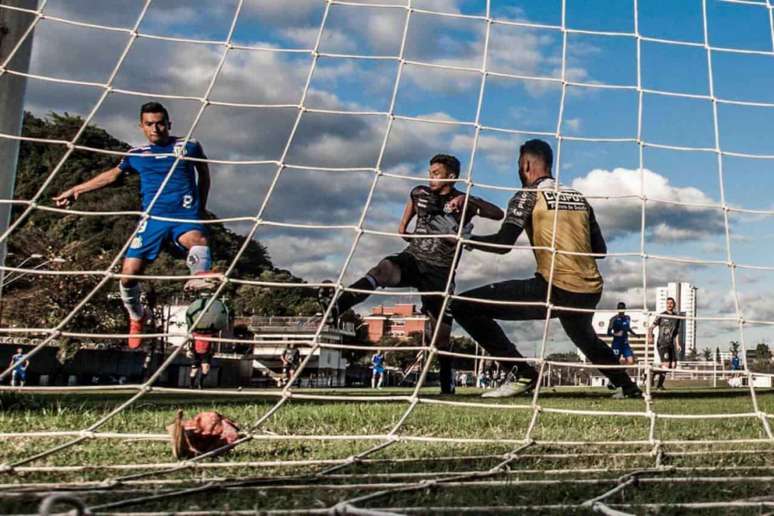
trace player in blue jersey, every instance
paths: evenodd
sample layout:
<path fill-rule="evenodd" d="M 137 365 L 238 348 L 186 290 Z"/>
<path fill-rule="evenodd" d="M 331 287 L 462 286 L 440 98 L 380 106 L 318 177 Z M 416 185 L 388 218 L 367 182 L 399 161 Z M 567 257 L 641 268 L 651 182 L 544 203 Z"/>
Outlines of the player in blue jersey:
<path fill-rule="evenodd" d="M 194 140 L 185 141 L 178 137 L 170 135 L 171 123 L 167 110 L 158 102 L 148 102 L 140 108 L 140 127 L 148 141 L 148 145 L 132 148 L 118 165 L 94 177 L 63 192 L 54 198 L 57 205 L 66 207 L 83 193 L 99 189 L 118 181 L 124 174 L 137 173 L 140 178 L 140 189 L 143 211 L 147 210 L 155 198 L 150 211 L 151 218 L 144 220 L 132 241 L 123 261 L 122 274 L 135 276 L 142 274 L 146 266 L 157 258 L 163 243 L 170 241 L 187 252 L 187 264 L 192 274 L 204 277 L 188 281 L 186 289 L 201 289 L 212 285 L 211 257 L 206 228 L 200 221 L 205 211 L 210 185 L 210 172 L 206 162 L 181 159 L 170 176 L 169 172 L 179 157 L 206 159 L 201 144 Z M 129 335 L 143 333 L 144 312 L 139 284 L 135 278 L 120 278 L 121 297 L 130 317 Z M 138 348 L 141 344 L 141 338 L 129 336 L 129 348 Z M 160 220 L 156 217 L 175 220 Z"/>
<path fill-rule="evenodd" d="M 640 337 L 635 333 L 631 327 L 631 320 L 629 316 L 625 315 L 626 304 L 620 301 L 617 306 L 619 313 L 610 319 L 607 334 L 613 337 L 612 348 L 614 354 L 619 358 L 619 362 L 623 364 L 634 364 L 634 357 L 628 338 L 630 334 L 635 337 Z"/>
<path fill-rule="evenodd" d="M 381 389 L 383 384 L 385 368 L 384 370 L 384 353 L 380 349 L 377 353 L 372 356 L 372 375 L 371 384 L 372 388 Z"/>
<path fill-rule="evenodd" d="M 11 358 L 10 367 L 13 367 L 11 382 L 11 386 L 15 386 L 19 383 L 19 386 L 24 387 L 26 380 L 26 371 L 29 365 L 29 360 L 27 360 L 22 348 L 17 348 L 16 353 Z"/>

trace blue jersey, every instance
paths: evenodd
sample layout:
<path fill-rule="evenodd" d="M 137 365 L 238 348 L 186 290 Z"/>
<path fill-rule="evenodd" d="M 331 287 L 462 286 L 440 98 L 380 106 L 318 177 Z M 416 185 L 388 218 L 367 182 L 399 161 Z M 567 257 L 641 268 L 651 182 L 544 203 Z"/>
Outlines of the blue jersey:
<path fill-rule="evenodd" d="M 376 369 L 383 369 L 384 355 L 379 354 L 372 356 L 372 362 L 375 370 Z"/>
<path fill-rule="evenodd" d="M 740 370 L 741 368 L 741 364 L 740 360 L 738 356 L 733 356 L 731 360 L 731 366 L 732 370 Z"/>
<path fill-rule="evenodd" d="M 14 369 L 18 371 L 24 369 L 26 360 L 24 358 L 25 354 L 14 354 L 11 359 L 13 364 Z"/>
<path fill-rule="evenodd" d="M 154 144 L 133 148 L 129 152 L 119 163 L 118 168 L 125 173 L 135 172 L 139 174 L 143 210 L 147 209 L 179 155 L 195 158 L 205 158 L 200 144 L 194 140 L 190 140 L 186 143 L 176 137 L 170 137 L 168 144 L 163 146 Z M 182 159 L 178 164 L 153 207 L 150 213 L 154 215 L 191 220 L 199 218 L 200 202 L 194 166 L 194 162 Z M 158 154 L 170 154 L 167 156 L 158 156 Z"/>
<path fill-rule="evenodd" d="M 608 335 L 613 337 L 613 343 L 621 343 L 628 342 L 628 333 L 633 333 L 631 329 L 631 321 L 629 316 L 625 315 L 617 315 L 610 319 L 608 330 Z"/>

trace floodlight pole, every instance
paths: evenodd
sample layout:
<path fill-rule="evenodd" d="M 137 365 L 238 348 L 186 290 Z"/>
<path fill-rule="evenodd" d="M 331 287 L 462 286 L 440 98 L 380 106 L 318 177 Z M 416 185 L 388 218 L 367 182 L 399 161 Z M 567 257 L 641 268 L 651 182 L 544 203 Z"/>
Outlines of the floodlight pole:
<path fill-rule="evenodd" d="M 23 116 L 23 103 L 26 86 L 26 77 L 4 73 L 0 77 L 0 133 L 17 137 L 20 133 Z M 26 12 L 0 7 L 0 66 L 17 46 L 35 16 Z M 17 162 L 20 144 L 19 140 L 7 138 L 0 138 L 0 199 L 9 200 L 13 198 Z M 28 71 L 31 53 L 32 39 L 30 34 L 16 52 L 8 66 L 15 71 L 24 73 Z M 0 0 L 2 6 L 32 10 L 37 10 L 38 0 Z M 0 204 L 0 233 L 4 233 L 10 222 L 11 204 Z M 4 265 L 7 251 L 6 240 L 0 243 L 0 264 Z M 0 285 L 4 276 L 4 271 L 0 270 Z"/>

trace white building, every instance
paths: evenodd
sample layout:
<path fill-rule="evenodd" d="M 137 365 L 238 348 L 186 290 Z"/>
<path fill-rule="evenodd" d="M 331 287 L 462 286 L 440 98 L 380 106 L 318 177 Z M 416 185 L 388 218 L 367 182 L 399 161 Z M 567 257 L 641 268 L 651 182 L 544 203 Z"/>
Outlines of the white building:
<path fill-rule="evenodd" d="M 676 303 L 676 311 L 687 318 L 681 323 L 680 336 L 681 346 L 683 350 L 682 354 L 690 353 L 697 350 L 696 343 L 696 336 L 697 296 L 697 288 L 687 282 L 671 282 L 665 287 L 658 287 L 656 290 L 656 312 L 657 314 L 665 311 L 667 298 L 672 297 Z"/>

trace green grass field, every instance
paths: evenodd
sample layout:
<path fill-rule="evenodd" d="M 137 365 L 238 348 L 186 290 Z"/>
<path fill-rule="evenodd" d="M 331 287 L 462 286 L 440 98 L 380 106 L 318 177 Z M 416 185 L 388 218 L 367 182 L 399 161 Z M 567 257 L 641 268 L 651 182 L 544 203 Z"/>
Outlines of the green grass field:
<path fill-rule="evenodd" d="M 615 488 L 617 479 L 631 472 L 642 472 L 637 481 L 605 501 L 611 506 L 636 515 L 657 510 L 652 504 L 746 501 L 746 506 L 693 509 L 700 514 L 763 514 L 774 509 L 774 441 L 769 441 L 760 417 L 728 417 L 754 411 L 748 390 L 687 387 L 654 394 L 652 407 L 657 414 L 711 414 L 719 417 L 691 419 L 657 418 L 654 433 L 661 446 L 649 443 L 650 419 L 642 416 L 562 414 L 557 409 L 644 413 L 644 400 L 611 400 L 608 390 L 571 388 L 543 389 L 539 399 L 541 408 L 530 436 L 535 443 L 523 443 L 533 415 L 528 397 L 489 403 L 492 407 L 459 406 L 420 402 L 402 424 L 395 440 L 385 447 L 383 437 L 395 427 L 410 405 L 405 401 L 354 401 L 346 397 L 368 395 L 411 395 L 411 389 L 298 391 L 304 393 L 342 396 L 338 401 L 290 399 L 257 430 L 256 437 L 219 458 L 207 460 L 196 466 L 170 471 L 173 460 L 168 443 L 160 439 L 125 438 L 91 439 L 1 473 L 0 513 L 35 513 L 44 493 L 64 489 L 98 512 L 242 511 L 322 511 L 348 499 L 359 508 L 379 508 L 400 513 L 460 512 L 487 513 L 494 507 L 542 506 L 542 513 L 590 513 L 590 508 L 573 507 Z M 256 391 L 218 397 L 200 391 L 189 394 L 149 393 L 107 422 L 99 432 L 161 435 L 179 407 L 189 415 L 214 409 L 236 420 L 246 430 L 278 402 Z M 5 392 L 1 395 L 0 432 L 77 431 L 88 427 L 129 397 L 132 393 L 22 394 Z M 9 466 L 73 440 L 75 436 L 39 437 L 3 437 L 0 462 Z M 462 389 L 455 397 L 441 397 L 430 387 L 421 392 L 422 400 L 482 403 L 478 389 Z M 774 391 L 758 391 L 758 410 L 774 415 Z M 683 514 L 690 506 L 673 505 L 659 514 Z M 346 459 L 383 445 L 355 462 Z M 124 506 L 101 507 L 121 501 L 131 501 Z M 179 492 L 193 487 L 200 490 L 184 495 Z M 348 436 L 327 440 L 319 436 Z"/>

